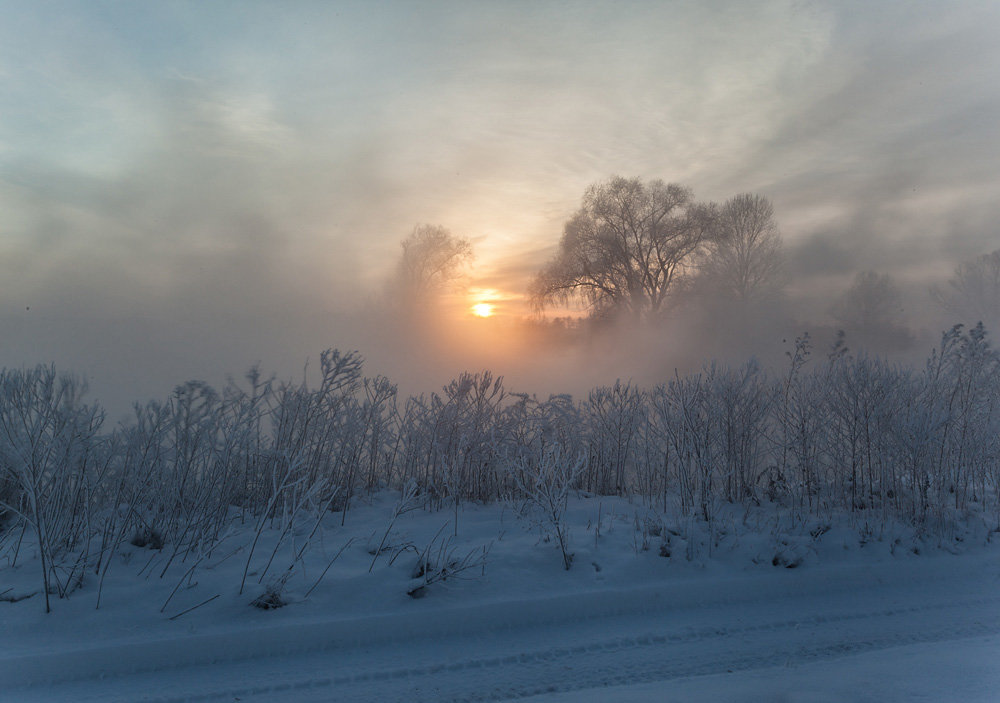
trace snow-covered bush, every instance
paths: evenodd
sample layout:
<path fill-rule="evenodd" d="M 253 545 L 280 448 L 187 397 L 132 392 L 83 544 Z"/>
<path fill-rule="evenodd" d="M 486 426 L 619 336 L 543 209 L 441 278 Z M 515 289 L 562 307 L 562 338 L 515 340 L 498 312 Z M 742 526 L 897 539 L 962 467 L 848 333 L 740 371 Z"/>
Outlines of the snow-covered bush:
<path fill-rule="evenodd" d="M 923 369 L 906 368 L 836 346 L 826 358 L 813 360 L 808 336 L 795 340 L 785 372 L 770 374 L 753 361 L 735 368 L 709 363 L 700 374 L 675 377 L 648 390 L 623 381 L 595 389 L 580 402 L 561 394 L 544 400 L 505 389 L 502 379 L 488 372 L 462 374 L 438 393 L 400 400 L 390 379 L 363 377 L 361 356 L 329 349 L 321 354 L 317 382 L 278 382 L 251 368 L 241 383 L 229 381 L 220 392 L 198 380 L 179 385 L 168 399 L 136 406 L 132 419 L 105 433 L 101 408 L 83 402 L 85 384 L 48 366 L 0 371 L 0 553 L 8 566 L 37 553 L 44 593 L 66 596 L 88 571 L 104 581 L 118 547 L 130 543 L 150 549 L 142 573 L 164 576 L 177 564 L 198 564 L 231 535 L 234 522 L 251 525 L 255 541 L 244 546 L 244 582 L 254 570 L 259 586 L 299 567 L 311 540 L 299 538 L 332 511 L 345 523 L 352 501 L 386 488 L 404 491 L 408 508 L 455 511 L 449 523 L 457 534 L 462 504 L 520 498 L 531 510 L 534 520 L 558 546 L 567 569 L 572 555 L 564 508 L 570 490 L 638 497 L 692 535 L 707 531 L 712 545 L 720 514 L 772 502 L 802 523 L 842 516 L 858 534 L 878 535 L 887 524 L 906 523 L 920 535 L 943 535 L 971 514 L 986 516 L 1000 528 L 1000 357 L 981 326 L 947 330 Z M 451 556 L 437 573 L 454 573 Z"/>
<path fill-rule="evenodd" d="M 520 498 L 525 501 L 528 514 L 532 520 L 544 533 L 554 539 L 560 550 L 563 566 L 568 571 L 571 567 L 573 555 L 570 551 L 570 540 L 569 527 L 565 517 L 569 494 L 580 478 L 585 464 L 583 457 L 566 457 L 558 444 L 547 447 L 537 456 L 520 456 L 508 465 L 508 470 L 518 489 Z"/>
<path fill-rule="evenodd" d="M 587 436 L 589 449 L 584 482 L 585 489 L 599 494 L 612 495 L 625 493 L 636 475 L 635 466 L 638 454 L 635 450 L 635 444 L 645 420 L 645 395 L 629 383 L 616 382 L 613 386 L 595 388 L 589 395 L 584 410 L 589 422 Z"/>
<path fill-rule="evenodd" d="M 52 592 L 63 598 L 82 577 L 87 555 L 73 557 L 74 550 L 89 539 L 96 499 L 102 492 L 102 474 L 107 465 L 96 448 L 103 417 L 99 408 L 82 403 L 85 384 L 76 377 L 57 373 L 53 366 L 39 366 L 32 369 L 0 371 L 0 468 L 5 478 L 7 497 L 3 507 L 20 518 L 22 530 L 30 528 L 34 535 L 38 552 L 47 613 L 51 608 L 49 596 Z"/>
<path fill-rule="evenodd" d="M 453 537 L 445 533 L 448 525 L 444 524 L 422 549 L 412 548 L 418 555 L 410 576 L 413 581 L 406 594 L 413 598 L 420 598 L 426 595 L 428 587 L 436 583 L 482 577 L 485 573 L 490 544 L 475 547 L 461 554 L 453 543 Z"/>

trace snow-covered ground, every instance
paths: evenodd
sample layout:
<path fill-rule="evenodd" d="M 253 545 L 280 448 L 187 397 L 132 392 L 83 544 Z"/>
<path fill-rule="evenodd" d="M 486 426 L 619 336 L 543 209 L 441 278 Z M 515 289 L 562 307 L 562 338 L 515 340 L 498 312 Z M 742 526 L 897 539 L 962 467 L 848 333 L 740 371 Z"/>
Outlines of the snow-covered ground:
<path fill-rule="evenodd" d="M 1000 551 L 980 520 L 950 530 L 948 537 L 920 540 L 904 528 L 875 528 L 842 520 L 804 522 L 770 505 L 751 511 L 722 508 L 713 530 L 694 520 L 671 520 L 635 501 L 581 496 L 571 501 L 568 519 L 574 568 L 565 572 L 555 542 L 509 505 L 463 505 L 457 510 L 410 510 L 388 524 L 398 495 L 387 492 L 356 504 L 346 516 L 329 513 L 301 562 L 293 556 L 307 542 L 312 525 L 305 518 L 277 548 L 278 532 L 265 532 L 251 555 L 252 525 L 236 526 L 212 554 L 180 556 L 167 566 L 169 552 L 127 545 L 120 550 L 102 586 L 92 573 L 47 615 L 37 589 L 39 567 L 26 540 L 13 568 L 8 538 L 0 572 L 0 701 L 446 701 L 528 699 L 540 703 L 579 701 L 1000 701 Z M 417 567 L 422 554 L 432 567 L 466 560 L 467 570 L 407 595 L 426 582 Z M 282 608 L 264 610 L 250 606 L 283 573 Z"/>

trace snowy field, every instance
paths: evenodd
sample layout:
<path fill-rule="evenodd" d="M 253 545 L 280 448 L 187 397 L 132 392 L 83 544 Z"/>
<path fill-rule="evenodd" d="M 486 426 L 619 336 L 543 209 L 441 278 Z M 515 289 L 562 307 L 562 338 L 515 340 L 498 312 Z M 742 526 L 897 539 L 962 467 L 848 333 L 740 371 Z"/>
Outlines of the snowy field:
<path fill-rule="evenodd" d="M 287 531 L 267 524 L 254 545 L 256 525 L 235 519 L 224 540 L 207 554 L 170 559 L 171 550 L 124 544 L 103 580 L 90 573 L 46 615 L 29 536 L 12 568 L 9 538 L 0 568 L 0 700 L 9 701 L 454 701 L 526 699 L 540 703 L 579 701 L 996 701 L 1000 687 L 1000 561 L 996 535 L 974 519 L 943 537 L 921 539 L 903 526 L 873 532 L 846 519 L 818 522 L 769 504 L 753 509 L 722 505 L 710 532 L 699 520 L 676 522 L 639 502 L 620 498 L 573 496 L 566 517 L 573 568 L 565 570 L 552 530 L 510 502 L 433 511 L 400 504 L 400 493 L 387 491 L 356 501 L 347 514 L 328 512 L 319 526 L 304 515 Z M 251 605 L 268 594 L 279 608 L 265 609 Z M 295 559 L 308 542 L 308 556 Z"/>

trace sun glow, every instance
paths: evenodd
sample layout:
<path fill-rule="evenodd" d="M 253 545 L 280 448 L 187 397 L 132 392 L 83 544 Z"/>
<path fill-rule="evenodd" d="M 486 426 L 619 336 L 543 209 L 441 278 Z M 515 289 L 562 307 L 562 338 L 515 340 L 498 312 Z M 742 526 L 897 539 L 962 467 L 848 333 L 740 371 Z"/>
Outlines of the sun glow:
<path fill-rule="evenodd" d="M 486 318 L 492 316 L 494 312 L 494 306 L 488 303 L 479 303 L 472 306 L 471 309 L 474 315 L 482 318 Z"/>

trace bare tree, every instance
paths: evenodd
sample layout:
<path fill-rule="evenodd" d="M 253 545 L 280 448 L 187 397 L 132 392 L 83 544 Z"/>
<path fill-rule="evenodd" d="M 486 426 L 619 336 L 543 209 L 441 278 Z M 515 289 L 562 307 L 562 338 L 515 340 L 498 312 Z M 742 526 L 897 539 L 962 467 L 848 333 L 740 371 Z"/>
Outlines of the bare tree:
<path fill-rule="evenodd" d="M 932 289 L 932 296 L 947 312 L 957 317 L 959 321 L 972 326 L 978 322 L 983 322 L 987 329 L 995 331 L 1000 324 L 1000 249 L 972 260 L 961 263 L 956 267 L 954 275 L 945 290 L 936 287 Z"/>
<path fill-rule="evenodd" d="M 455 280 L 462 270 L 473 258 L 472 246 L 467 240 L 455 237 L 445 227 L 419 224 L 401 244 L 402 254 L 398 264 L 396 283 L 401 287 L 404 294 L 415 296 L 425 296 L 438 292 Z"/>
<path fill-rule="evenodd" d="M 724 297 L 744 302 L 765 297 L 777 291 L 784 282 L 782 243 L 773 215 L 773 206 L 766 197 L 747 193 L 734 196 L 720 208 L 718 222 L 718 236 L 711 241 L 702 272 L 709 286 L 720 292 Z"/>
<path fill-rule="evenodd" d="M 582 298 L 596 315 L 620 312 L 639 318 L 656 316 L 668 307 L 670 293 L 688 272 L 692 255 L 701 249 L 714 231 L 715 212 L 714 207 L 696 204 L 690 190 L 679 185 L 617 176 L 587 189 L 580 209 L 567 223 L 556 255 L 537 276 L 530 289 L 533 302 L 540 309 L 553 302 Z"/>
<path fill-rule="evenodd" d="M 879 274 L 873 271 L 859 272 L 852 285 L 836 302 L 830 310 L 831 315 L 842 325 L 847 333 L 856 335 L 862 342 L 877 351 L 888 351 L 908 347 L 913 341 L 913 334 L 901 321 L 903 310 L 901 295 L 889 274 Z"/>

